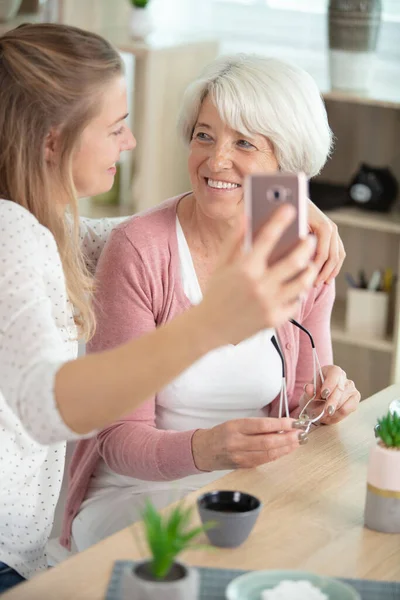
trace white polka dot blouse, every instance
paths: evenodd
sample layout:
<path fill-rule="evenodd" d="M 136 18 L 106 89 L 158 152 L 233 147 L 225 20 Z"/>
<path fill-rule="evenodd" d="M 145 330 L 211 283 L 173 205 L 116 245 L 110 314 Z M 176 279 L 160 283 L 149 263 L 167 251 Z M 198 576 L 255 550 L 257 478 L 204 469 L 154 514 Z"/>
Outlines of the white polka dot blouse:
<path fill-rule="evenodd" d="M 77 356 L 76 328 L 73 319 L 72 308 L 68 300 L 62 266 L 55 239 L 48 229 L 40 225 L 34 216 L 22 207 L 10 201 L 0 199 L 0 528 L 0 560 L 27 577 L 46 567 L 45 547 L 50 533 L 63 475 L 65 451 L 65 441 L 79 437 L 66 426 L 58 412 L 53 392 L 55 374 L 62 364 Z M 88 261 L 94 268 L 110 230 L 123 219 L 106 219 L 97 221 L 81 219 L 81 242 Z"/>

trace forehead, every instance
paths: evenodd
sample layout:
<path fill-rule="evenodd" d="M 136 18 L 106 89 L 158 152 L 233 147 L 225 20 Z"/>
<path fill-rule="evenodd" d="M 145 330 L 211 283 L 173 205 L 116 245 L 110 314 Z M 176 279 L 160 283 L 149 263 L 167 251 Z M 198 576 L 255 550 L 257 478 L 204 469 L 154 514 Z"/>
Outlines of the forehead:
<path fill-rule="evenodd" d="M 202 103 L 196 120 L 196 124 L 201 123 L 214 127 L 222 126 L 226 130 L 232 133 L 242 135 L 248 137 L 266 139 L 263 134 L 254 130 L 253 127 L 246 126 L 244 115 L 240 114 L 237 104 L 232 105 L 231 100 L 226 100 L 220 97 L 218 107 L 212 97 L 208 94 L 204 99 Z"/>
<path fill-rule="evenodd" d="M 126 81 L 123 76 L 118 76 L 105 84 L 100 94 L 99 111 L 94 120 L 97 124 L 105 124 L 108 126 L 114 123 L 118 119 L 128 112 L 127 107 L 127 90 Z"/>

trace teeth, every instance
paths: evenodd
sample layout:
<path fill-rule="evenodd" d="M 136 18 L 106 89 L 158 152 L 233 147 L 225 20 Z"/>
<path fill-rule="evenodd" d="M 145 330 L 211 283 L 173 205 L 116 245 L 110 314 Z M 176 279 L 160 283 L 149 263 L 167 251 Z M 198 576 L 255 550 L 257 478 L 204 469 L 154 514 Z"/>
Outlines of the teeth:
<path fill-rule="evenodd" d="M 235 183 L 231 183 L 222 181 L 213 180 L 209 178 L 207 182 L 208 186 L 209 186 L 213 188 L 224 189 L 234 189 L 239 187 L 239 185 Z"/>

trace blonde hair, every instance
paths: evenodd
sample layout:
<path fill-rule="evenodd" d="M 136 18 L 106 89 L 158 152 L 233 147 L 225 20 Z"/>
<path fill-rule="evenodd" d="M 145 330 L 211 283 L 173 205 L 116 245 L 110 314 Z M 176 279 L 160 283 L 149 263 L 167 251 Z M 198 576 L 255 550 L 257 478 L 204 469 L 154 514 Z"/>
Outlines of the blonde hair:
<path fill-rule="evenodd" d="M 79 224 L 76 192 L 72 175 L 72 157 L 79 143 L 80 134 L 98 111 L 99 95 L 110 80 L 123 72 L 121 58 L 112 45 L 98 35 L 69 26 L 42 23 L 23 25 L 0 36 L 0 197 L 17 203 L 27 209 L 54 235 L 63 266 L 68 297 L 74 308 L 74 316 L 80 336 L 89 339 L 94 332 L 95 320 L 91 302 L 93 287 L 93 280 L 86 266 L 79 242 Z M 60 159 L 57 165 L 49 164 L 44 157 L 47 137 L 51 131 L 59 131 Z M 72 219 L 67 219 L 63 205 L 71 207 Z M 62 197 L 56 198 L 51 195 L 56 190 Z"/>
<path fill-rule="evenodd" d="M 179 127 L 181 135 L 186 143 L 190 142 L 203 100 L 208 96 L 216 107 L 222 120 L 233 129 L 245 135 L 262 134 L 272 142 L 280 168 L 288 173 L 302 171 L 309 177 L 316 175 L 322 168 L 332 150 L 332 133 L 330 129 L 324 104 L 321 95 L 313 78 L 304 70 L 278 59 L 254 55 L 240 54 L 220 57 L 206 67 L 202 74 L 188 87 L 185 93 L 179 119 Z"/>

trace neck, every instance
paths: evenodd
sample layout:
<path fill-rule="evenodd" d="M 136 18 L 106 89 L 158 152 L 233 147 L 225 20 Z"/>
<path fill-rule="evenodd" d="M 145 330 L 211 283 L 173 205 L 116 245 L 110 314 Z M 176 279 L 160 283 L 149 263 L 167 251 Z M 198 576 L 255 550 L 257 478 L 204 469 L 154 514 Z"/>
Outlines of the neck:
<path fill-rule="evenodd" d="M 193 194 L 183 199 L 178 206 L 178 214 L 181 225 L 191 249 L 200 249 L 209 256 L 218 256 L 222 248 L 230 237 L 237 231 L 241 221 L 241 215 L 238 215 L 228 220 L 211 218 L 204 213 L 195 198 Z"/>

